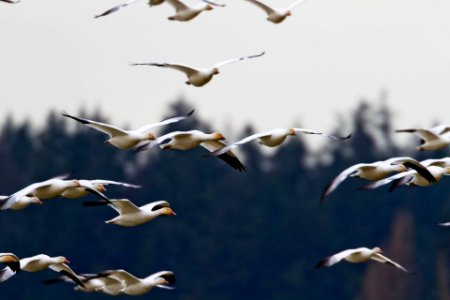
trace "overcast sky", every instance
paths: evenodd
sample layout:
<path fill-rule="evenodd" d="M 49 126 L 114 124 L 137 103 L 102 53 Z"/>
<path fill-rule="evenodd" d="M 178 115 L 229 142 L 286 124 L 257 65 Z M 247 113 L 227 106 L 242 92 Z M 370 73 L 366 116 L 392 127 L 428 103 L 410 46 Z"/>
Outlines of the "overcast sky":
<path fill-rule="evenodd" d="M 167 104 L 184 95 L 196 109 L 199 116 L 214 123 L 219 131 L 231 124 L 236 131 L 245 123 L 255 123 L 259 131 L 296 124 L 315 130 L 331 130 L 336 119 L 336 112 L 350 118 L 348 111 L 362 98 L 377 99 L 382 89 L 389 90 L 389 104 L 394 109 L 397 127 L 427 126 L 437 119 L 447 124 L 450 107 L 450 0 L 309 0 L 293 9 L 293 15 L 278 25 L 267 22 L 263 10 L 243 0 L 223 0 L 227 7 L 205 12 L 190 22 L 168 21 L 167 17 L 173 14 L 173 8 L 166 4 L 151 8 L 142 0 L 107 17 L 96 19 L 92 17 L 121 2 L 117 0 L 24 0 L 16 5 L 0 4 L 0 82 L 1 118 L 11 111 L 18 121 L 30 116 L 40 123 L 50 108 L 77 113 L 82 105 L 88 112 L 99 108 L 118 125 L 128 124 L 136 127 L 159 120 L 167 110 Z M 260 58 L 226 66 L 208 85 L 198 88 L 186 85 L 184 75 L 172 70 L 151 67 L 130 67 L 128 62 L 171 62 L 206 67 L 226 59 L 257 53 L 266 50 L 266 55 Z M 264 0 L 270 5 L 282 7 L 291 4 L 291 0 Z"/>

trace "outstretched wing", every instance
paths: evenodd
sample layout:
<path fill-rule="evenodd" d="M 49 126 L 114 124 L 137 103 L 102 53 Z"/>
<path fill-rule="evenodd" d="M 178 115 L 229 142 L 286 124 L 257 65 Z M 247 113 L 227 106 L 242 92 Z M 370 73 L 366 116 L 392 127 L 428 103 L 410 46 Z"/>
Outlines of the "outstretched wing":
<path fill-rule="evenodd" d="M 240 162 L 233 152 L 229 151 L 226 152 L 217 156 L 219 158 L 226 162 L 228 164 L 235 169 L 236 169 L 241 172 L 245 171 L 246 167 Z M 216 151 L 226 146 L 227 145 L 219 141 L 206 141 L 199 144 L 203 147 L 209 151 L 212 152 Z"/>
<path fill-rule="evenodd" d="M 118 5 L 106 11 L 101 14 L 95 16 L 95 18 L 97 18 L 105 16 L 115 12 L 121 9 L 138 1 L 139 0 L 130 0 L 126 2 Z"/>
<path fill-rule="evenodd" d="M 415 170 L 416 171 L 429 182 L 432 183 L 437 183 L 437 182 L 436 178 L 432 175 L 425 165 L 410 157 L 395 157 L 387 160 L 385 161 L 393 165 L 403 164 L 406 168 Z"/>
<path fill-rule="evenodd" d="M 258 0 L 246 0 L 251 3 L 252 3 L 265 11 L 268 15 L 275 12 L 274 9 L 265 4 Z"/>
<path fill-rule="evenodd" d="M 439 136 L 427 129 L 404 129 L 400 130 L 396 130 L 394 131 L 398 133 L 400 132 L 415 133 L 420 136 L 423 140 L 428 141 L 439 139 Z"/>
<path fill-rule="evenodd" d="M 223 61 L 214 65 L 214 68 L 219 68 L 225 65 L 238 62 L 241 61 L 250 59 L 254 58 L 259 57 L 265 54 L 265 51 L 264 51 L 259 54 L 247 56 L 244 56 L 239 58 L 226 60 L 227 61 Z"/>
<path fill-rule="evenodd" d="M 329 267 L 339 262 L 348 256 L 361 250 L 357 249 L 347 249 L 349 250 L 345 250 L 333 255 L 328 257 L 326 257 L 321 260 L 316 264 L 316 268 Z"/>
<path fill-rule="evenodd" d="M 144 65 L 151 66 L 155 66 L 165 68 L 173 69 L 182 72 L 188 76 L 188 77 L 199 72 L 199 71 L 193 68 L 186 66 L 178 64 L 162 63 L 132 63 L 129 65 L 134 66 Z"/>
<path fill-rule="evenodd" d="M 415 174 L 417 172 L 414 170 L 409 170 L 409 171 L 398 173 L 386 178 L 373 182 L 361 188 L 364 189 L 375 189 L 390 183 L 394 181 L 405 177 L 411 175 Z"/>
<path fill-rule="evenodd" d="M 165 0 L 175 8 L 176 12 L 178 12 L 182 10 L 186 10 L 190 8 L 185 4 L 182 2 L 178 0 Z"/>
<path fill-rule="evenodd" d="M 301 0 L 297 1 L 288 6 L 286 9 L 289 10 L 302 3 L 306 1 L 307 0 Z"/>
<path fill-rule="evenodd" d="M 235 148 L 240 145 L 244 144 L 259 138 L 267 137 L 271 135 L 271 130 L 267 132 L 261 133 L 257 133 L 250 136 L 244 138 L 234 143 L 218 149 L 219 150 L 214 151 L 209 155 L 213 156 L 218 156 L 223 154 Z"/>
<path fill-rule="evenodd" d="M 321 132 L 313 131 L 308 129 L 298 128 L 293 128 L 296 133 L 299 132 L 307 134 L 312 134 L 321 135 L 331 139 L 338 140 L 344 140 L 349 139 L 352 135 L 353 134 L 348 134 L 350 135 L 344 137 L 340 137 L 323 133 Z"/>
<path fill-rule="evenodd" d="M 370 259 L 383 263 L 385 263 L 398 268 L 403 271 L 410 274 L 415 274 L 394 261 L 378 253 L 376 253 L 370 257 L 372 258 Z"/>
<path fill-rule="evenodd" d="M 73 119 L 87 126 L 95 129 L 109 135 L 111 137 L 119 136 L 123 136 L 128 134 L 127 131 L 112 125 L 107 124 L 90 120 L 73 116 L 63 112 L 63 116 Z"/>
<path fill-rule="evenodd" d="M 139 188 L 143 187 L 141 185 L 137 185 L 126 183 L 114 181 L 108 180 L 94 179 L 96 180 L 90 180 L 91 183 L 95 185 L 97 184 L 108 185 L 116 185 L 125 187 L 130 188 Z"/>
<path fill-rule="evenodd" d="M 85 287 L 84 283 L 81 280 L 78 276 L 68 265 L 64 263 L 59 263 L 61 264 L 52 264 L 48 267 L 51 269 L 64 275 L 65 275 L 76 283 L 80 286 Z"/>
<path fill-rule="evenodd" d="M 194 109 L 187 114 L 179 116 L 175 116 L 173 117 L 167 118 L 157 123 L 150 124 L 142 127 L 137 130 L 137 131 L 145 133 L 151 129 L 153 128 L 162 126 L 181 121 L 187 118 L 193 114 L 194 113 Z"/>

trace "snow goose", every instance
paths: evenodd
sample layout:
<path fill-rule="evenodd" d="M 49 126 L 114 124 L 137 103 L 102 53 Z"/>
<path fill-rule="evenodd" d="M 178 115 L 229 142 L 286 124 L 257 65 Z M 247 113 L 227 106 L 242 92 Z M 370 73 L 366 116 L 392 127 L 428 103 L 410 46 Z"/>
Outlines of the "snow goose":
<path fill-rule="evenodd" d="M 98 18 L 101 17 L 106 16 L 119 10 L 136 2 L 140 0 L 130 0 L 128 1 L 113 7 L 110 9 L 109 9 L 101 14 L 95 16 L 94 18 Z M 149 0 L 148 3 L 149 6 L 154 6 L 162 4 L 165 0 Z"/>
<path fill-rule="evenodd" d="M 105 222 L 105 223 L 110 224 L 114 224 L 126 227 L 131 227 L 135 226 L 140 225 L 154 219 L 159 216 L 167 216 L 176 215 L 176 213 L 170 208 L 170 204 L 166 201 L 156 201 L 139 207 L 134 204 L 128 199 L 111 199 L 109 203 L 105 201 L 89 201 L 82 203 L 86 206 L 99 206 L 108 205 L 118 212 L 119 216 Z"/>
<path fill-rule="evenodd" d="M 289 6 L 285 8 L 281 9 L 275 9 L 270 7 L 262 2 L 258 0 L 246 0 L 251 3 L 252 3 L 265 11 L 268 15 L 267 20 L 272 22 L 276 24 L 280 23 L 285 20 L 286 17 L 291 16 L 291 9 L 305 1 L 306 0 L 300 0 L 295 2 Z"/>
<path fill-rule="evenodd" d="M 198 130 L 193 130 L 189 131 L 177 131 L 169 133 L 158 138 L 154 141 L 143 145 L 137 148 L 136 151 L 143 151 L 153 146 L 160 145 L 160 148 L 166 150 L 189 150 L 199 146 L 201 146 L 212 152 L 216 151 L 226 146 L 221 140 L 225 139 L 223 134 L 217 132 L 209 134 L 204 133 Z M 231 150 L 217 156 L 217 157 L 223 160 L 228 164 L 239 171 L 245 171 L 245 167 L 234 154 Z"/>
<path fill-rule="evenodd" d="M 167 289 L 174 289 L 170 285 L 174 284 L 176 280 L 175 274 L 170 271 L 163 271 L 155 273 L 145 278 L 141 279 L 134 276 L 124 270 L 110 270 L 98 274 L 98 277 L 109 277 L 120 281 L 124 283 L 125 287 L 122 291 L 123 294 L 132 295 L 142 295 L 150 291 L 152 288 L 157 287 Z"/>
<path fill-rule="evenodd" d="M 166 0 L 166 2 L 174 7 L 176 14 L 167 18 L 170 20 L 183 21 L 188 21 L 198 16 L 201 12 L 206 11 L 213 10 L 214 6 L 218 6 L 222 7 L 226 6 L 223 4 L 219 4 L 212 1 L 207 0 L 203 0 L 195 5 L 194 6 L 190 6 L 180 0 Z"/>
<path fill-rule="evenodd" d="M 108 180 L 94 179 L 96 180 L 84 180 L 82 179 L 77 181 L 81 182 L 80 183 L 80 187 L 75 187 L 66 189 L 61 195 L 62 197 L 67 198 L 80 198 L 86 196 L 90 193 L 86 188 L 94 189 L 102 193 L 107 191 L 104 185 L 115 185 L 130 188 L 141 188 L 141 186 L 127 183 L 119 182 Z"/>
<path fill-rule="evenodd" d="M 274 129 L 266 132 L 254 134 L 243 139 L 239 141 L 229 145 L 210 154 L 216 156 L 217 156 L 237 147 L 238 146 L 249 142 L 257 139 L 260 144 L 270 147 L 275 147 L 281 144 L 285 141 L 288 136 L 292 136 L 297 135 L 297 133 L 311 134 L 315 134 L 320 135 L 336 140 L 344 140 L 350 138 L 351 134 L 345 137 L 338 137 L 319 132 L 313 131 L 308 129 L 298 128 L 293 128 L 289 129 Z"/>
<path fill-rule="evenodd" d="M 20 260 L 15 254 L 11 253 L 0 253 L 0 263 L 2 263 L 6 266 L 1 270 L 0 271 L 0 282 L 6 281 L 7 280 L 20 271 Z"/>
<path fill-rule="evenodd" d="M 64 180 L 68 175 L 64 175 L 62 176 L 53 178 L 45 181 L 32 184 L 20 190 L 6 198 L 0 201 L 0 210 L 5 210 L 13 206 L 25 196 L 31 196 L 36 197 L 40 199 L 48 199 L 57 197 L 61 195 L 66 189 L 73 188 L 77 188 L 81 186 L 79 180 Z M 102 198 L 106 201 L 110 201 L 107 197 L 100 192 L 94 189 L 88 187 L 84 187 L 85 190 L 98 196 Z"/>
<path fill-rule="evenodd" d="M 322 194 L 320 201 L 322 203 L 328 195 L 334 191 L 347 177 L 357 177 L 369 180 L 379 180 L 384 178 L 393 172 L 406 172 L 409 168 L 415 170 L 430 182 L 435 183 L 437 182 L 429 170 L 415 159 L 408 157 L 395 157 L 383 161 L 379 161 L 371 163 L 360 163 L 352 166 L 342 171 L 331 183 L 327 185 Z"/>
<path fill-rule="evenodd" d="M 198 69 L 183 65 L 178 64 L 162 63 L 131 63 L 132 66 L 146 65 L 150 66 L 154 66 L 173 69 L 181 72 L 185 74 L 188 79 L 185 83 L 192 86 L 200 87 L 208 83 L 213 77 L 215 75 L 219 74 L 219 68 L 225 65 L 234 63 L 245 60 L 254 58 L 259 57 L 265 54 L 263 51 L 262 53 L 254 55 L 246 56 L 234 59 L 230 59 L 216 64 L 213 67 L 207 68 Z"/>
<path fill-rule="evenodd" d="M 135 146 L 141 142 L 155 139 L 155 135 L 149 131 L 155 128 L 173 123 L 178 122 L 185 119 L 193 114 L 194 110 L 185 115 L 167 118 L 159 122 L 147 125 L 135 130 L 125 130 L 115 126 L 82 118 L 77 117 L 64 113 L 63 116 L 73 119 L 87 126 L 109 135 L 109 139 L 104 142 L 108 143 L 120 149 L 128 149 Z"/>
<path fill-rule="evenodd" d="M 32 204 L 36 204 L 40 205 L 44 204 L 42 202 L 39 198 L 35 197 L 24 196 L 20 198 L 15 202 L 14 202 L 10 208 L 10 209 L 15 210 L 21 210 L 27 207 Z M 0 201 L 5 200 L 10 196 L 0 196 Z"/>
<path fill-rule="evenodd" d="M 382 250 L 378 247 L 371 249 L 364 247 L 353 249 L 348 249 L 323 259 L 317 263 L 316 268 L 329 267 L 343 260 L 353 263 L 359 263 L 366 262 L 370 260 L 374 260 L 378 262 L 384 263 L 398 268 L 403 271 L 410 274 L 414 274 L 399 264 L 382 255 Z"/>
<path fill-rule="evenodd" d="M 421 137 L 422 143 L 420 146 L 416 147 L 416 149 L 422 151 L 437 150 L 450 145 L 450 125 L 439 125 L 432 128 L 426 129 L 419 128 L 407 129 L 396 130 L 395 132 L 415 133 Z"/>
<path fill-rule="evenodd" d="M 115 296 L 120 295 L 125 286 L 122 282 L 116 279 L 107 277 L 98 277 L 98 274 L 79 274 L 78 277 L 85 286 L 76 286 L 74 290 L 85 292 L 102 292 L 106 294 Z M 61 282 L 66 282 L 73 283 L 73 280 L 69 277 L 64 275 L 57 278 L 51 279 L 44 281 L 45 284 L 49 285 Z"/>

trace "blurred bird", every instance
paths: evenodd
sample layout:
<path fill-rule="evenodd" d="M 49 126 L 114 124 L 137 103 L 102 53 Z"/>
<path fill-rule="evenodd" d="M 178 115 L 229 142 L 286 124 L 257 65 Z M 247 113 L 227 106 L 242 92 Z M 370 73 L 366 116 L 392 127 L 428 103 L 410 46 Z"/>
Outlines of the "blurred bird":
<path fill-rule="evenodd" d="M 415 159 L 408 157 L 395 157 L 383 161 L 379 161 L 371 163 L 361 163 L 351 166 L 340 173 L 324 190 L 321 197 L 320 201 L 322 204 L 326 197 L 331 193 L 348 177 L 357 177 L 370 180 L 379 180 L 384 178 L 393 172 L 404 172 L 409 169 L 413 169 L 415 170 L 431 183 L 436 183 L 437 181 L 429 170 Z"/>
<path fill-rule="evenodd" d="M 189 150 L 198 146 L 202 146 L 211 152 L 217 151 L 227 145 L 221 141 L 225 139 L 223 134 L 217 132 L 209 134 L 204 133 L 198 130 L 193 130 L 189 131 L 177 131 L 169 133 L 158 138 L 154 141 L 146 144 L 144 144 L 136 149 L 137 152 L 142 151 L 159 144 L 161 149 L 168 150 Z M 223 160 L 228 164 L 239 171 L 245 171 L 245 167 L 238 159 L 232 151 L 226 151 L 228 152 L 218 155 L 217 157 Z"/>
<path fill-rule="evenodd" d="M 78 277 L 85 286 L 76 286 L 74 290 L 85 292 L 102 292 L 106 294 L 114 296 L 122 294 L 122 290 L 126 287 L 121 281 L 113 278 L 107 277 L 98 277 L 98 274 L 79 274 Z M 44 285 L 45 284 L 49 285 L 61 282 L 66 282 L 73 283 L 73 281 L 69 276 L 64 275 L 57 278 L 44 281 Z"/>
<path fill-rule="evenodd" d="M 90 193 L 86 188 L 94 189 L 98 191 L 103 193 L 108 190 L 104 187 L 107 185 L 115 185 L 130 188 L 141 188 L 141 185 L 135 185 L 127 183 L 105 180 L 98 179 L 94 180 L 87 180 L 79 179 L 80 187 L 75 187 L 66 189 L 61 195 L 62 197 L 67 198 L 80 198 L 86 196 Z"/>
<path fill-rule="evenodd" d="M 152 288 L 157 287 L 167 289 L 173 289 L 172 285 L 175 283 L 176 279 L 175 274 L 170 271 L 163 271 L 155 273 L 145 278 L 141 279 L 134 276 L 124 270 L 110 270 L 98 274 L 97 277 L 107 277 L 115 279 L 120 281 L 126 286 L 121 292 L 128 295 L 142 295 L 150 291 Z"/>
<path fill-rule="evenodd" d="M 140 207 L 137 206 L 127 199 L 111 199 L 109 203 L 105 201 L 89 201 L 82 203 L 86 206 L 101 206 L 108 205 L 118 212 L 120 215 L 104 223 L 118 225 L 126 227 L 133 227 L 145 223 L 154 219 L 159 216 L 173 216 L 177 214 L 170 208 L 170 204 L 166 201 L 158 201 L 147 204 Z"/>
<path fill-rule="evenodd" d="M 220 155 L 230 150 L 235 148 L 240 145 L 247 143 L 256 139 L 261 144 L 270 147 L 275 147 L 281 145 L 285 141 L 288 136 L 292 136 L 297 135 L 297 133 L 311 134 L 315 134 L 320 135 L 336 140 L 344 140 L 350 138 L 351 134 L 345 137 L 338 137 L 319 132 L 308 130 L 310 129 L 294 128 L 289 129 L 276 129 L 269 131 L 261 133 L 254 134 L 234 143 L 220 149 L 211 153 L 211 155 L 216 156 Z"/>
<path fill-rule="evenodd" d="M 251 3 L 252 3 L 265 11 L 268 15 L 267 20 L 272 22 L 276 24 L 280 23 L 285 20 L 286 17 L 291 16 L 291 9 L 300 4 L 304 2 L 306 0 L 300 0 L 295 2 L 289 6 L 285 8 L 281 9 L 275 9 L 270 7 L 262 2 L 258 0 L 246 0 Z"/>
<path fill-rule="evenodd" d="M 384 263 L 398 268 L 403 271 L 410 274 L 414 274 L 399 264 L 382 255 L 382 250 L 378 247 L 371 249 L 364 247 L 353 249 L 348 249 L 323 259 L 317 263 L 316 268 L 329 267 L 343 260 L 353 263 L 359 263 L 366 262 L 370 260 L 374 260 L 378 262 Z"/>
<path fill-rule="evenodd" d="M 259 57 L 265 54 L 263 51 L 262 53 L 255 55 L 246 56 L 234 59 L 224 61 L 217 64 L 212 67 L 208 68 L 197 69 L 183 65 L 178 64 L 160 63 L 131 63 L 132 66 L 137 66 L 141 65 L 154 66 L 173 69 L 181 72 L 185 74 L 188 79 L 185 83 L 192 86 L 200 87 L 208 83 L 213 77 L 215 75 L 219 74 L 219 68 L 225 65 L 234 63 L 245 60 L 254 58 Z"/>
<path fill-rule="evenodd" d="M 154 134 L 150 132 L 154 128 L 166 125 L 173 123 L 178 122 L 187 118 L 193 114 L 194 110 L 185 115 L 167 118 L 157 123 L 150 124 L 142 127 L 136 130 L 125 130 L 115 126 L 82 118 L 77 117 L 64 113 L 63 116 L 73 119 L 87 126 L 95 129 L 109 135 L 109 139 L 104 143 L 108 143 L 120 149 L 128 149 L 135 146 L 141 142 L 150 140 L 154 140 L 156 138 Z"/>
<path fill-rule="evenodd" d="M 35 204 L 42 205 L 43 203 L 39 198 L 35 197 L 24 196 L 16 200 L 9 209 L 16 210 L 21 210 L 27 207 L 32 204 Z M 10 196 L 0 196 L 0 201 L 5 200 Z"/>
<path fill-rule="evenodd" d="M 415 149 L 422 151 L 437 150 L 450 145 L 450 125 L 439 125 L 432 128 L 426 129 L 417 128 L 396 130 L 397 133 L 401 132 L 414 133 L 420 136 L 422 144 Z"/>
<path fill-rule="evenodd" d="M 15 0 L 17 1 L 9 0 L 0 0 L 2 2 L 8 3 L 11 4 L 16 4 L 20 2 L 22 0 Z"/>
<path fill-rule="evenodd" d="M 176 12 L 176 14 L 167 18 L 170 20 L 183 21 L 188 21 L 198 16 L 201 12 L 206 11 L 213 10 L 214 6 L 224 7 L 224 4 L 219 4 L 213 1 L 207 0 L 203 0 L 195 5 L 191 6 L 179 0 L 166 0 L 166 2 L 173 6 Z"/>
<path fill-rule="evenodd" d="M 11 253 L 0 253 L 0 263 L 4 264 L 5 266 L 4 268 L 0 270 L 0 282 L 6 281 L 20 271 L 20 260 L 15 254 Z"/>

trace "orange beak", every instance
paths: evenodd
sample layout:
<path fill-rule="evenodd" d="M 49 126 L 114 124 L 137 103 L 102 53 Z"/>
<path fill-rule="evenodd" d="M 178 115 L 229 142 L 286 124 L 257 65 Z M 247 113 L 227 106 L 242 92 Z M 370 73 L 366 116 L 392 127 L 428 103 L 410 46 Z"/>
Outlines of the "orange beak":
<path fill-rule="evenodd" d="M 156 138 L 157 137 L 153 134 L 151 132 L 148 136 L 148 140 L 155 140 Z"/>
<path fill-rule="evenodd" d="M 67 259 L 65 259 L 64 263 L 69 264 L 70 264 L 70 261 Z"/>

